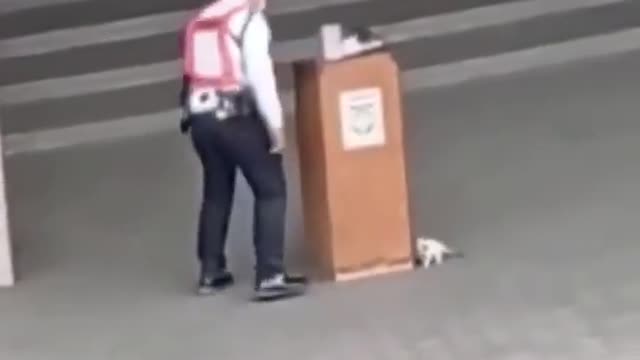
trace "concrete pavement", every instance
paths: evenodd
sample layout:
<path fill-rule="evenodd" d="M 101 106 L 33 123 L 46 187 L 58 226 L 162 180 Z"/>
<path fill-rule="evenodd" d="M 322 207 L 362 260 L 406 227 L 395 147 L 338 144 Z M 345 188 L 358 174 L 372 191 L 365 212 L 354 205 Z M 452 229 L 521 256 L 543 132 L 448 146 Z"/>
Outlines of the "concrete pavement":
<path fill-rule="evenodd" d="M 246 302 L 251 280 L 250 221 L 251 198 L 242 190 L 235 208 L 230 241 L 233 266 L 242 281 L 228 293 L 205 301 L 190 294 L 193 277 L 193 228 L 199 187 L 198 168 L 187 142 L 174 131 L 140 138 L 17 156 L 8 159 L 9 188 L 21 283 L 16 289 L 0 291 L 0 350 L 5 358 L 18 360 L 99 359 L 252 359 L 482 359 L 501 360 L 530 359 L 637 359 L 640 330 L 640 280 L 637 274 L 639 197 L 636 187 L 640 178 L 639 73 L 640 52 L 411 94 L 405 99 L 413 233 L 437 237 L 466 251 L 467 259 L 447 263 L 441 268 L 341 285 L 318 284 L 309 297 L 259 307 Z M 294 149 L 289 149 L 288 162 L 292 195 L 288 236 L 291 262 L 304 264 Z"/>

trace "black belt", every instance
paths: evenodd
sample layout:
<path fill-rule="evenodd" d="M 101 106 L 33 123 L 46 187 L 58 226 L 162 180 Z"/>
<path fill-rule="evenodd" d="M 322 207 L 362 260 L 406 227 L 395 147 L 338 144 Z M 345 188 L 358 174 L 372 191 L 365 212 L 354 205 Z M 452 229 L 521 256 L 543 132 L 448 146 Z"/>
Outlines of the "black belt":
<path fill-rule="evenodd" d="M 180 122 L 180 128 L 182 133 L 185 133 L 189 131 L 191 124 L 192 117 L 197 116 L 207 115 L 218 121 L 224 121 L 235 118 L 251 116 L 257 114 L 257 108 L 255 100 L 252 94 L 248 91 L 240 91 L 242 92 L 226 93 L 220 93 L 217 95 L 219 99 L 218 106 L 210 110 L 196 113 L 193 113 L 188 110 L 188 103 L 183 105 L 184 107 L 183 115 Z"/>

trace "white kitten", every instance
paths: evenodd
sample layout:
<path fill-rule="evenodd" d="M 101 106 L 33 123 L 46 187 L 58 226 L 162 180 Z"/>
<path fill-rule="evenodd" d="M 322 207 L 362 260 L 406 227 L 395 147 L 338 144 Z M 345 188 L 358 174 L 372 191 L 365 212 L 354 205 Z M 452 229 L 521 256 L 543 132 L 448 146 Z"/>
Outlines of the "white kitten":
<path fill-rule="evenodd" d="M 452 249 L 440 241 L 433 239 L 420 237 L 416 242 L 417 259 L 422 267 L 427 268 L 432 264 L 438 265 L 443 263 L 446 259 L 456 257 L 461 257 L 464 255 L 460 252 Z"/>

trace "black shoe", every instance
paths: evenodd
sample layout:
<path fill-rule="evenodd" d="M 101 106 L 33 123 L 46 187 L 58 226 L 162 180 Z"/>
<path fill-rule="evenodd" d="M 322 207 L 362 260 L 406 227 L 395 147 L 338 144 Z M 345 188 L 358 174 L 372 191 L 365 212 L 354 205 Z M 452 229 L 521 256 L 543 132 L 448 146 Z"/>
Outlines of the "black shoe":
<path fill-rule="evenodd" d="M 271 301 L 291 298 L 303 295 L 305 293 L 307 281 L 306 278 L 299 276 L 294 276 L 279 274 L 260 281 L 256 287 L 254 297 L 254 301 Z"/>
<path fill-rule="evenodd" d="M 308 284 L 308 280 L 306 276 L 302 275 L 285 274 L 285 282 L 291 284 L 306 285 Z"/>
<path fill-rule="evenodd" d="M 198 294 L 202 296 L 211 295 L 218 291 L 222 290 L 234 284 L 234 279 L 231 273 L 227 271 L 223 271 L 216 274 L 211 274 L 203 273 L 200 278 L 198 286 Z"/>

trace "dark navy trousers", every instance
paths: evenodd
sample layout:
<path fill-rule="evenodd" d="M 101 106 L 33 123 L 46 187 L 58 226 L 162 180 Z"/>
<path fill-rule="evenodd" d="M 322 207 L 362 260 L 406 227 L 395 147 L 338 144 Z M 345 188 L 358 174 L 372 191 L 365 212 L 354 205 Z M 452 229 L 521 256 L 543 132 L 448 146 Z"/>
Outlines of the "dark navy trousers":
<path fill-rule="evenodd" d="M 192 141 L 203 168 L 203 188 L 202 201 L 199 219 L 197 255 L 203 267 L 215 271 L 226 269 L 227 265 L 225 247 L 234 195 L 237 169 L 241 172 L 246 179 L 254 195 L 255 200 L 254 209 L 253 238 L 256 262 L 256 279 L 260 280 L 284 271 L 284 250 L 286 199 L 286 184 L 281 154 L 273 154 L 269 153 L 270 141 L 263 122 L 257 115 L 236 117 L 219 121 L 212 115 L 195 115 L 190 119 Z"/>

